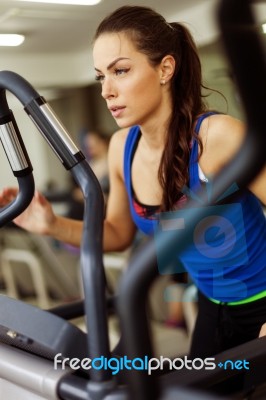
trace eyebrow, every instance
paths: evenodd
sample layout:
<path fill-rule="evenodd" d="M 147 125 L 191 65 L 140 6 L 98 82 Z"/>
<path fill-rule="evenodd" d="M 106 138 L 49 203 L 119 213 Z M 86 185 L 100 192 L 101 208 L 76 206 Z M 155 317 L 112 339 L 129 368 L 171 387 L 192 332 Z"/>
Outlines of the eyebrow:
<path fill-rule="evenodd" d="M 124 57 L 120 57 L 118 58 L 113 61 L 107 66 L 107 70 L 110 70 L 118 61 L 123 60 L 129 60 L 129 58 Z M 95 69 L 97 72 L 101 72 L 101 70 L 100 70 L 95 67 Z"/>

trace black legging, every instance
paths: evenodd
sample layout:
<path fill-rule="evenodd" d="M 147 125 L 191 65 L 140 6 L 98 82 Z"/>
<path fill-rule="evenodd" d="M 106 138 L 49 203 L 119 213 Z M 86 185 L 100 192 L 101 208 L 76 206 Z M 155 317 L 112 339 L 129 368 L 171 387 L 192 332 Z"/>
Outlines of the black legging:
<path fill-rule="evenodd" d="M 216 304 L 208 299 L 203 294 L 199 293 L 198 298 L 198 314 L 192 339 L 190 354 L 191 359 L 198 357 L 203 358 L 213 356 L 218 353 L 249 341 L 258 337 L 261 326 L 266 320 L 266 297 L 252 302 L 241 305 Z"/>

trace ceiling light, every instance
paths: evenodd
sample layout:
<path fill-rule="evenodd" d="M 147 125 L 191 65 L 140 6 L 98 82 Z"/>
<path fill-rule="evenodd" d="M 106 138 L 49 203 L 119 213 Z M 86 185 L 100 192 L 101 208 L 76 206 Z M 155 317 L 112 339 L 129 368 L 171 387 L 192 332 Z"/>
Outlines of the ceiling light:
<path fill-rule="evenodd" d="M 23 35 L 15 34 L 0 34 L 0 46 L 18 46 L 22 44 L 25 38 Z"/>
<path fill-rule="evenodd" d="M 263 33 L 265 33 L 266 35 L 266 23 L 263 23 L 262 26 Z"/>
<path fill-rule="evenodd" d="M 18 1 L 31 2 L 40 3 L 55 4 L 74 5 L 85 5 L 83 6 L 91 5 L 95 5 L 101 2 L 101 0 L 20 0 Z"/>

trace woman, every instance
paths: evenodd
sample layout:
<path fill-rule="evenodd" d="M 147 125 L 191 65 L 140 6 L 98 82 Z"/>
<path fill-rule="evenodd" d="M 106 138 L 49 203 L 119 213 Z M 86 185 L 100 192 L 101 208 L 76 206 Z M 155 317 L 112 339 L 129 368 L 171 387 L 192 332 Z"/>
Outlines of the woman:
<path fill-rule="evenodd" d="M 188 30 L 179 23 L 167 23 L 164 18 L 152 10 L 144 7 L 124 6 L 112 13 L 99 26 L 95 36 L 93 54 L 96 76 L 102 87 L 102 95 L 112 115 L 121 129 L 112 136 L 109 151 L 110 191 L 104 228 L 104 251 L 116 251 L 125 249 L 132 243 L 137 227 L 147 234 L 152 234 L 154 223 L 159 213 L 181 209 L 186 201 L 182 188 L 189 186 L 193 190 L 219 171 L 233 157 L 243 140 L 245 128 L 241 122 L 227 115 L 208 112 L 202 94 L 201 66 L 194 42 Z M 199 290 L 199 312 L 192 344 L 191 357 L 205 357 L 258 336 L 260 328 L 265 320 L 266 310 L 265 272 L 266 268 L 266 226 L 259 200 L 266 204 L 265 184 L 266 174 L 265 169 L 250 186 L 248 190 L 239 191 L 237 200 L 242 206 L 248 225 L 247 237 L 249 262 L 245 265 L 230 265 L 232 275 L 241 278 L 251 289 L 238 305 L 238 297 L 231 302 L 224 300 L 224 296 L 213 296 L 214 292 L 205 285 L 213 278 L 207 272 L 203 282 L 195 277 Z M 37 192 L 29 208 L 14 221 L 17 225 L 34 232 L 51 236 L 74 245 L 79 245 L 81 239 L 82 223 L 54 215 L 50 205 L 42 195 Z M 17 192 L 13 189 L 4 189 L 1 196 L 2 205 L 12 199 Z M 184 263 L 193 278 L 197 275 L 190 268 L 189 257 Z M 231 321 L 230 325 L 223 321 L 224 317 Z"/>

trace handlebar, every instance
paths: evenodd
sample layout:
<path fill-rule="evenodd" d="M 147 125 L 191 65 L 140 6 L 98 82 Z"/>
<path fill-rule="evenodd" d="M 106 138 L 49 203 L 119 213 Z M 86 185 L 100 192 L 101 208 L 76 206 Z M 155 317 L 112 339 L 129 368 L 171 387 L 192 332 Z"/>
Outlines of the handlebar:
<path fill-rule="evenodd" d="M 0 84 L 0 138 L 14 176 L 15 176 L 18 182 L 18 187 L 19 189 L 17 197 L 8 205 L 0 209 L 0 228 L 10 222 L 24 211 L 30 203 L 34 194 L 34 189 L 35 189 L 31 163 L 22 139 L 19 130 L 12 112 L 8 107 L 4 91 Z"/>
<path fill-rule="evenodd" d="M 34 88 L 24 78 L 12 71 L 0 71 L 0 88 L 7 90 L 14 94 L 21 102 L 24 106 L 24 108 L 38 129 L 47 141 L 66 169 L 70 169 L 84 158 L 83 154 L 79 150 L 69 136 L 66 130 L 44 98 L 38 94 Z M 5 93 L 3 89 L 0 99 L 0 107 L 7 111 L 7 103 L 4 95 Z"/>
<path fill-rule="evenodd" d="M 15 163 L 12 154 L 16 155 L 15 165 L 27 170 L 31 168 L 29 160 L 12 113 L 9 109 L 5 94 L 6 89 L 17 97 L 24 106 L 25 110 L 46 140 L 66 169 L 70 171 L 83 193 L 85 206 L 82 242 L 81 247 L 81 267 L 83 279 L 87 328 L 90 333 L 88 337 L 88 356 L 93 359 L 102 356 L 109 358 L 110 356 L 105 293 L 105 280 L 102 255 L 104 200 L 100 185 L 84 156 L 72 140 L 61 122 L 47 103 L 26 80 L 19 75 L 11 71 L 0 71 L 0 131 L 7 141 L 15 144 L 16 151 L 11 150 L 8 156 L 11 164 Z M 2 220 L 8 221 L 14 218 L 12 211 L 16 205 L 16 217 L 22 210 L 17 206 L 26 195 L 33 195 L 34 190 L 28 177 L 25 183 L 21 176 L 21 172 L 16 171 L 21 189 L 16 200 L 4 210 L 0 210 L 0 225 Z M 111 379 L 111 370 L 94 370 L 89 377 L 92 384 Z M 5 149 L 8 154 L 10 149 L 6 145 Z M 20 143 L 19 151 L 16 149 Z"/>

